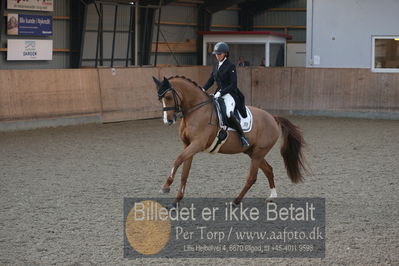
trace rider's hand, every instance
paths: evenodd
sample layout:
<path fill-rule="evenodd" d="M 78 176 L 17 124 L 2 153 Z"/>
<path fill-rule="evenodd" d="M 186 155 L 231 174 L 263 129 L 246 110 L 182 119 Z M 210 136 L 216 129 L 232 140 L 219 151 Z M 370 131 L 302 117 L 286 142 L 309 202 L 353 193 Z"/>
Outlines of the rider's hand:
<path fill-rule="evenodd" d="M 216 98 L 220 97 L 222 95 L 220 94 L 222 93 L 218 92 L 213 96 Z"/>

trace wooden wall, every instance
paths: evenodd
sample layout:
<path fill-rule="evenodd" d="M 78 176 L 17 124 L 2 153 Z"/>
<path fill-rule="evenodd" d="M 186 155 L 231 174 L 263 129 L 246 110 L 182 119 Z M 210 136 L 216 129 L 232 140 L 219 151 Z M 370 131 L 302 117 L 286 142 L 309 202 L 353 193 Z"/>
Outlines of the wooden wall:
<path fill-rule="evenodd" d="M 110 69 L 100 69 L 99 72 L 101 95 L 102 113 L 101 117 L 103 122 L 109 122 L 153 118 L 162 116 L 161 110 L 162 106 L 158 100 L 156 93 L 155 85 L 152 79 L 153 76 L 159 79 L 165 77 L 169 77 L 177 75 L 188 77 L 202 86 L 205 83 L 210 72 L 210 67 L 172 67 L 150 68 L 116 68 L 114 72 Z"/>
<path fill-rule="evenodd" d="M 245 97 L 245 101 L 247 105 L 253 105 L 252 98 L 252 69 L 247 67 L 237 67 L 238 85 L 238 87 L 244 95 Z"/>
<path fill-rule="evenodd" d="M 98 71 L 94 69 L 81 69 L 77 70 L 69 69 L 64 69 L 60 70 L 0 70 L 0 121 L 28 120 L 42 118 L 51 118 L 63 116 L 78 116 L 99 115 L 101 108 L 100 101 Z"/>
<path fill-rule="evenodd" d="M 161 67 L 160 70 L 160 75 L 159 73 L 160 78 L 166 77 L 167 78 L 178 75 L 180 76 L 184 76 L 198 83 L 199 86 L 203 86 L 207 81 L 210 76 L 211 70 L 212 72 L 212 67 L 210 66 L 193 66 L 189 67 Z"/>
<path fill-rule="evenodd" d="M 252 100 L 253 105 L 269 110 L 284 111 L 321 111 L 344 112 L 399 112 L 399 73 L 373 73 L 366 69 L 332 69 L 310 68 L 252 68 Z"/>
<path fill-rule="evenodd" d="M 136 68 L 132 69 L 126 68 L 116 68 L 114 72 L 108 68 L 106 69 L 99 69 L 99 73 L 102 109 L 101 117 L 103 122 L 109 122 L 142 119 L 158 117 L 162 114 L 160 113 L 161 107 L 156 96 L 156 91 L 155 86 L 152 80 L 152 76 L 159 77 L 159 69 L 155 68 Z"/>
<path fill-rule="evenodd" d="M 0 121 L 16 121 L 78 116 L 101 116 L 102 122 L 110 122 L 161 117 L 161 106 L 157 98 L 152 76 L 160 78 L 178 75 L 185 76 L 195 81 L 202 86 L 209 77 L 212 67 L 195 66 L 189 67 L 128 68 L 104 69 L 20 70 L 0 70 Z M 387 113 L 399 118 L 399 73 L 373 73 L 366 69 L 331 69 L 309 68 L 272 68 L 257 67 L 253 68 L 237 68 L 239 88 L 243 91 L 247 103 L 273 112 L 299 111 L 310 112 L 333 112 L 338 115 L 345 112 L 354 112 Z"/>

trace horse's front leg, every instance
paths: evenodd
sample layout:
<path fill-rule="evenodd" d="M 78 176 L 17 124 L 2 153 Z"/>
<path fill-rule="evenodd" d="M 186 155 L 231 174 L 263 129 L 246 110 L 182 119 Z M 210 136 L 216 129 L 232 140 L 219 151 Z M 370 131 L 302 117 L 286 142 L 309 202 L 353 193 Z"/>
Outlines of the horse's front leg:
<path fill-rule="evenodd" d="M 187 160 L 191 158 L 191 160 L 194 155 L 203 149 L 201 145 L 199 143 L 195 143 L 193 142 L 185 148 L 181 154 L 176 158 L 173 164 L 173 167 L 170 174 L 162 187 L 160 191 L 162 193 L 167 193 L 170 191 L 170 187 L 174 180 L 175 176 L 175 175 L 180 165 Z M 191 164 L 191 162 L 187 165 L 188 170 L 187 171 L 187 177 Z M 184 169 L 183 168 L 182 178 L 184 173 Z"/>
<path fill-rule="evenodd" d="M 181 181 L 178 192 L 177 193 L 176 199 L 176 203 L 180 202 L 183 199 L 186 185 L 190 170 L 193 158 L 194 157 L 191 157 L 186 160 L 185 160 L 183 164 L 183 168 L 181 176 Z"/>

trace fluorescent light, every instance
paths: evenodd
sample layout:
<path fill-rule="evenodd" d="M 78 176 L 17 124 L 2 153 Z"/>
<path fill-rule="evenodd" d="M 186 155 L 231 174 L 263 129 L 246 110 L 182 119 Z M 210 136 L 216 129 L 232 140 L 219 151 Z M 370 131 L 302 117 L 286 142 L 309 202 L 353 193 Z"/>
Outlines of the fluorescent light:
<path fill-rule="evenodd" d="M 399 41 L 399 38 L 394 38 L 395 41 Z"/>

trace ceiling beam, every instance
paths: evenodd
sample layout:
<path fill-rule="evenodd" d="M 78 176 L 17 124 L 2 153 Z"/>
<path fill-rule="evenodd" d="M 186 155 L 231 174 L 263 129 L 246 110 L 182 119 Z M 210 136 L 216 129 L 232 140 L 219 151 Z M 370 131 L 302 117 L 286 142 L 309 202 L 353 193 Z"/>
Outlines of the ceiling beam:
<path fill-rule="evenodd" d="M 289 1 L 290 0 L 247 0 L 239 4 L 240 9 L 241 8 L 245 8 L 253 14 L 257 14 L 267 9 L 276 8 Z"/>
<path fill-rule="evenodd" d="M 219 11 L 226 9 L 234 5 L 239 4 L 245 2 L 245 0 L 222 0 L 218 1 L 210 0 L 205 0 L 201 7 L 209 13 L 212 14 Z"/>

